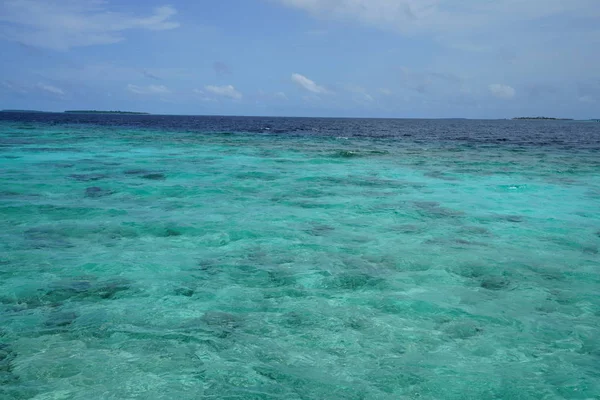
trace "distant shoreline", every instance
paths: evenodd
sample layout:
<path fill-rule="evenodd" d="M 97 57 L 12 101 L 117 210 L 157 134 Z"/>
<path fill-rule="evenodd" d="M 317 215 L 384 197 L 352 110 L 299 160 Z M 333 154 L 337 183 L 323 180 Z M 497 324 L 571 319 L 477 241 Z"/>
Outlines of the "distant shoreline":
<path fill-rule="evenodd" d="M 65 113 L 74 114 L 118 114 L 139 115 L 148 115 L 151 113 L 143 112 L 121 111 L 114 111 L 92 110 L 67 110 L 63 112 Z"/>
<path fill-rule="evenodd" d="M 11 109 L 2 109 L 4 110 L 0 110 L 0 112 L 4 112 L 21 113 L 53 113 L 51 112 L 46 111 L 30 110 Z"/>
<path fill-rule="evenodd" d="M 122 111 L 117 111 L 91 110 L 68 110 L 61 112 L 44 111 L 34 110 L 7 109 L 2 109 L 0 112 L 13 113 L 34 113 L 49 114 L 56 113 L 79 114 L 115 114 L 138 115 L 151 115 L 150 113 L 144 112 Z"/>
<path fill-rule="evenodd" d="M 567 118 L 544 117 L 543 117 L 516 117 L 511 119 L 516 120 L 549 120 L 568 121 L 573 121 L 573 119 Z"/>

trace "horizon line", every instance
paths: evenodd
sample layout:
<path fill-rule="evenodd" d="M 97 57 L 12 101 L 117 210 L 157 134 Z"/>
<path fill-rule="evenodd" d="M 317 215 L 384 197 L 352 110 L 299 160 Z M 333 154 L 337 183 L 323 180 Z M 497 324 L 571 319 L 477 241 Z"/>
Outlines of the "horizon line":
<path fill-rule="evenodd" d="M 541 116 L 533 117 L 514 117 L 492 118 L 447 117 L 384 117 L 346 116 L 305 116 L 283 115 L 248 115 L 226 114 L 183 114 L 161 113 L 154 113 L 139 111 L 89 110 L 71 110 L 55 111 L 37 110 L 15 109 L 1 109 L 0 113 L 34 113 L 57 114 L 103 114 L 149 116 L 176 116 L 199 117 L 230 117 L 253 118 L 283 118 L 346 119 L 383 119 L 426 120 L 501 120 L 547 120 L 563 121 L 567 120 L 574 121 L 598 121 L 597 118 L 580 119 L 559 117 L 545 117 Z"/>

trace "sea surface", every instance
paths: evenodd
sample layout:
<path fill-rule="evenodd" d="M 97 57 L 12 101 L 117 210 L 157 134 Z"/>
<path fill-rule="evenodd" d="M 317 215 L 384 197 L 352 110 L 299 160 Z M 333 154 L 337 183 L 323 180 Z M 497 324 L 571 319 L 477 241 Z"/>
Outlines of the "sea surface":
<path fill-rule="evenodd" d="M 386 120 L 38 114 L 1 113 L 0 118 L 0 399 L 479 399 L 600 399 L 600 124 L 571 121 Z"/>

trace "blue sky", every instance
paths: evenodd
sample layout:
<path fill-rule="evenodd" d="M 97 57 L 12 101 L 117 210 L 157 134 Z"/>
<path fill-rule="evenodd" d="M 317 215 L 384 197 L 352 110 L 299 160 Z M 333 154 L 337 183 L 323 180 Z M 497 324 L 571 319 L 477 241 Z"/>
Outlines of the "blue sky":
<path fill-rule="evenodd" d="M 0 5 L 0 108 L 38 109 L 60 111 L 67 109 L 117 109 L 172 114 L 189 114 L 314 116 L 502 118 L 525 115 L 540 115 L 581 118 L 600 117 L 600 0 L 255 0 L 146 0 L 1 0 Z"/>

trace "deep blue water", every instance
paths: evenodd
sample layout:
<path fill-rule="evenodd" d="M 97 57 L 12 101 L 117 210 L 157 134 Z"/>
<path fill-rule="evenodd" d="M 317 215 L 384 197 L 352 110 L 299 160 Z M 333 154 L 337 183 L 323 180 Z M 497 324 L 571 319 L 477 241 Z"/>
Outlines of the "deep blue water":
<path fill-rule="evenodd" d="M 499 121 L 272 118 L 0 113 L 0 399 L 277 399 L 600 399 L 600 123 L 569 121 Z"/>
<path fill-rule="evenodd" d="M 375 138 L 395 138 L 410 142 L 428 142 L 463 141 L 475 144 L 483 143 L 490 144 L 507 143 L 507 144 L 577 148 L 600 149 L 599 127 L 598 123 L 583 121 L 481 120 L 367 119 L 333 118 L 238 117 L 220 116 L 123 115 L 115 114 L 19 113 L 0 112 L 0 121 L 21 121 L 27 123 L 64 124 L 87 124 L 99 126 L 115 126 L 142 129 L 151 129 L 194 133 L 195 132 L 245 133 L 292 136 L 333 136 Z"/>

